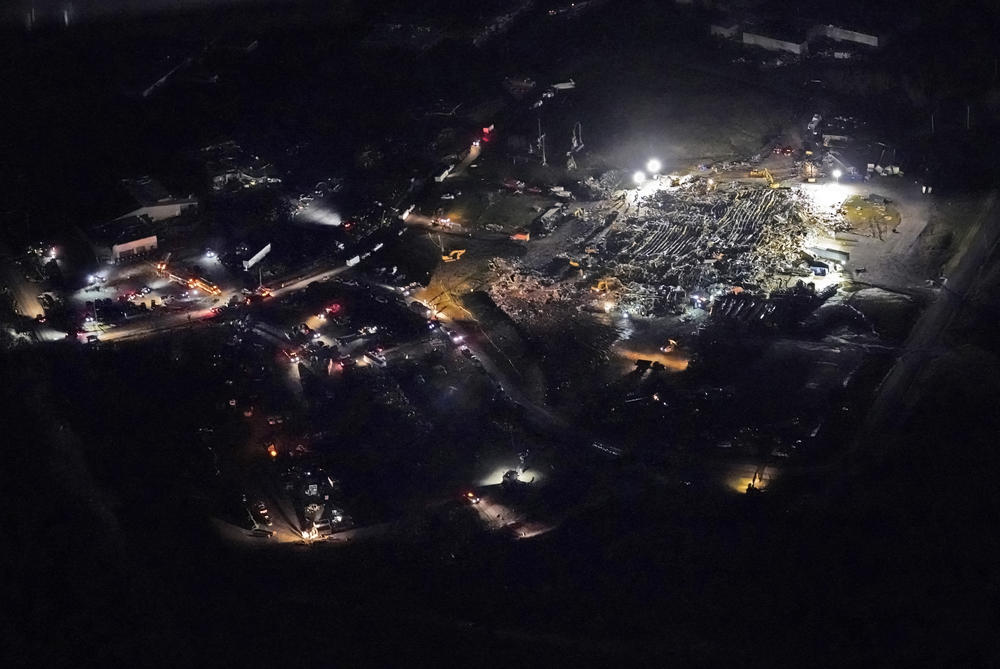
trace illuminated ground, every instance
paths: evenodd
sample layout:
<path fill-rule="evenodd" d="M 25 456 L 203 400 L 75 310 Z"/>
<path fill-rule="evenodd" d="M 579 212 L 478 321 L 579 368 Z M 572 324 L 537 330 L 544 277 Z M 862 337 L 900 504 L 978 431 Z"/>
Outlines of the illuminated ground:
<path fill-rule="evenodd" d="M 863 234 L 872 234 L 883 237 L 889 231 L 897 227 L 901 220 L 900 214 L 892 204 L 884 204 L 859 195 L 852 195 L 843 202 L 842 207 L 845 217 L 855 230 Z"/>

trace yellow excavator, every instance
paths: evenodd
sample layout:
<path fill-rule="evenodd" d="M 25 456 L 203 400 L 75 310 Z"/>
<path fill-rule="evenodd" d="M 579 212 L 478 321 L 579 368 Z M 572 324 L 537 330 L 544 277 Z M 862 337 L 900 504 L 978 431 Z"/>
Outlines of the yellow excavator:
<path fill-rule="evenodd" d="M 771 189 L 777 189 L 781 187 L 780 183 L 776 180 L 767 168 L 761 168 L 759 169 L 752 169 L 748 174 L 748 178 L 762 178 L 766 179 Z"/>
<path fill-rule="evenodd" d="M 456 249 L 451 251 L 447 254 L 441 256 L 443 262 L 453 262 L 459 260 L 466 251 L 465 249 Z"/>
<path fill-rule="evenodd" d="M 614 277 L 607 277 L 597 281 L 591 288 L 592 291 L 599 292 L 604 292 L 616 290 L 622 288 L 621 281 Z"/>

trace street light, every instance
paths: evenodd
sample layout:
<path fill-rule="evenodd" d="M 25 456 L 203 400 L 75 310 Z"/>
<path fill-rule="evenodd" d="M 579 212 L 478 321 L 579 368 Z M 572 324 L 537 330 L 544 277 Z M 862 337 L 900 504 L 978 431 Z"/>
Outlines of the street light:
<path fill-rule="evenodd" d="M 633 180 L 636 185 L 642 185 L 646 180 L 646 173 L 640 170 L 635 172 L 633 176 Z"/>
<path fill-rule="evenodd" d="M 832 172 L 832 175 L 838 182 L 842 175 L 842 171 L 839 169 L 834 169 Z"/>
<path fill-rule="evenodd" d="M 646 170 L 650 173 L 654 175 L 660 172 L 662 168 L 661 161 L 655 158 L 648 159 L 646 166 Z"/>

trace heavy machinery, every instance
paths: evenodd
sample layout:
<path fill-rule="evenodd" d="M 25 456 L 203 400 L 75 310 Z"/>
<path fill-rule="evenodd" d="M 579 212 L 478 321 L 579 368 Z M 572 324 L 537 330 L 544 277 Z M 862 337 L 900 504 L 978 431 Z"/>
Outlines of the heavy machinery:
<path fill-rule="evenodd" d="M 466 251 L 465 249 L 456 249 L 451 251 L 447 254 L 441 256 L 443 262 L 453 262 L 459 260 Z"/>
<path fill-rule="evenodd" d="M 156 265 L 157 272 L 162 273 L 166 272 L 167 267 L 172 254 L 172 252 L 168 252 Z"/>
<path fill-rule="evenodd" d="M 776 180 L 767 168 L 762 168 L 758 169 L 752 169 L 748 174 L 748 178 L 762 178 L 766 179 L 770 187 L 774 189 L 780 188 L 781 184 Z"/>
<path fill-rule="evenodd" d="M 199 290 L 209 295 L 217 296 L 222 294 L 222 289 L 207 279 L 196 277 L 187 278 L 170 270 L 169 263 L 171 254 L 167 253 L 162 260 L 157 263 L 155 267 L 157 272 L 161 275 L 166 277 L 169 281 L 185 286 L 189 289 L 195 290 Z"/>
<path fill-rule="evenodd" d="M 189 279 L 182 276 L 172 271 L 169 264 L 171 253 L 167 253 L 162 260 L 157 263 L 155 267 L 158 274 L 165 277 L 170 281 L 189 288 Z"/>
<path fill-rule="evenodd" d="M 808 183 L 815 183 L 818 172 L 815 163 L 811 160 L 805 160 L 802 165 L 803 171 L 803 179 Z"/>
<path fill-rule="evenodd" d="M 607 277 L 597 281 L 597 283 L 591 287 L 591 290 L 597 292 L 603 292 L 619 290 L 623 287 L 621 281 L 614 277 Z"/>

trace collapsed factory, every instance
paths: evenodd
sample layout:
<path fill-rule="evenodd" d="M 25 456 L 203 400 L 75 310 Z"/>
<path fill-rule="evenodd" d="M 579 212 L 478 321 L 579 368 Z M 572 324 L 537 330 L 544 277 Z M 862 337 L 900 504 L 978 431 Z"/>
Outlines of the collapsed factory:
<path fill-rule="evenodd" d="M 491 297 L 516 320 L 533 317 L 560 306 L 575 306 L 577 310 L 620 313 L 626 316 L 653 317 L 682 313 L 689 307 L 710 309 L 715 302 L 738 301 L 756 294 L 752 317 L 765 324 L 781 318 L 776 297 L 793 293 L 816 295 L 814 279 L 822 275 L 826 284 L 840 266 L 838 257 L 820 257 L 823 241 L 848 228 L 843 216 L 820 209 L 809 196 L 798 190 L 736 179 L 716 183 L 723 178 L 697 175 L 681 178 L 664 177 L 635 189 L 607 189 L 610 178 L 592 179 L 582 185 L 607 195 L 593 203 L 563 206 L 561 221 L 542 230 L 542 234 L 553 233 L 556 227 L 567 230 L 565 252 L 551 258 L 534 252 L 517 261 L 495 259 L 492 263 Z M 830 296 L 835 288 L 819 291 L 822 296 Z"/>

